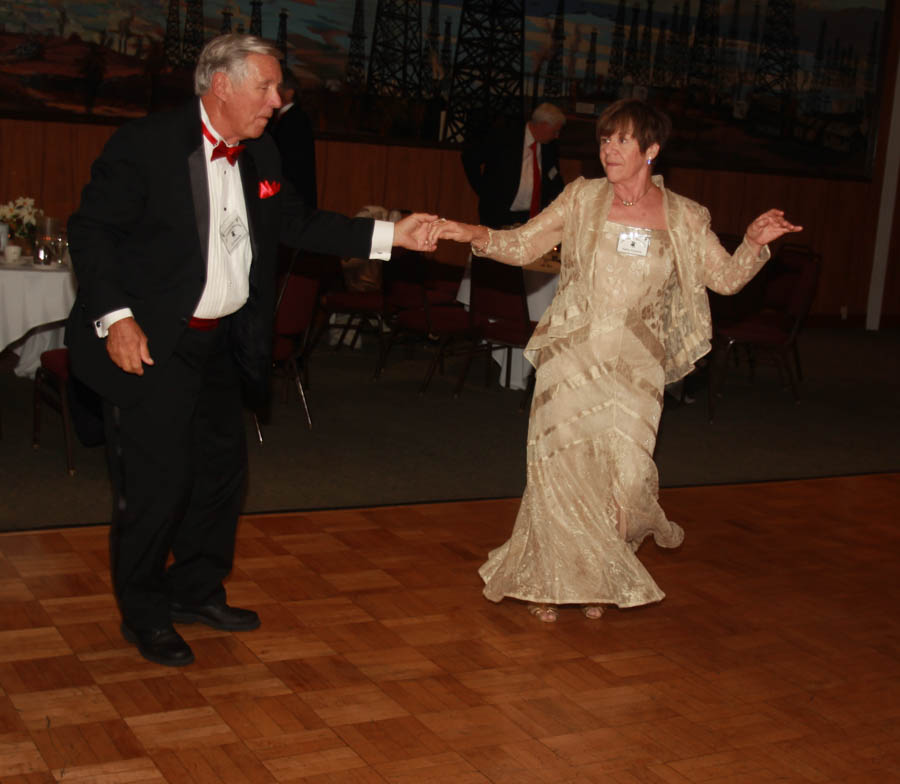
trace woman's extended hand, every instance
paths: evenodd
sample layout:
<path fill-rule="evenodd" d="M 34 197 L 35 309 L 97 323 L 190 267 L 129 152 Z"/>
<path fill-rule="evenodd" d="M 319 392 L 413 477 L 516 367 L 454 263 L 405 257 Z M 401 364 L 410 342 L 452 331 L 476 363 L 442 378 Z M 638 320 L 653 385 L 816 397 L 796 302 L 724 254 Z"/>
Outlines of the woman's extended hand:
<path fill-rule="evenodd" d="M 776 209 L 770 209 L 750 223 L 745 233 L 746 239 L 752 244 L 761 247 L 770 243 L 787 233 L 802 231 L 802 226 L 796 226 L 784 219 L 784 211 Z"/>
<path fill-rule="evenodd" d="M 434 243 L 441 239 L 448 239 L 463 243 L 470 243 L 474 241 L 482 245 L 486 244 L 488 240 L 488 231 L 483 227 L 449 220 L 442 218 L 430 225 L 429 240 Z"/>

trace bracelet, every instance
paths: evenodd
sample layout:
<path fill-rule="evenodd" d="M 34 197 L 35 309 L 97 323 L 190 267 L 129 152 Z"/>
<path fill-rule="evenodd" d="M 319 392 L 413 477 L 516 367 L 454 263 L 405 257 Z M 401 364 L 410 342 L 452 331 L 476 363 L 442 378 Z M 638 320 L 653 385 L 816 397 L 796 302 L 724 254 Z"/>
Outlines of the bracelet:
<path fill-rule="evenodd" d="M 483 254 L 491 242 L 491 228 L 485 228 L 488 234 L 488 238 L 485 244 L 480 246 L 473 240 L 470 244 L 472 248 L 476 253 Z"/>

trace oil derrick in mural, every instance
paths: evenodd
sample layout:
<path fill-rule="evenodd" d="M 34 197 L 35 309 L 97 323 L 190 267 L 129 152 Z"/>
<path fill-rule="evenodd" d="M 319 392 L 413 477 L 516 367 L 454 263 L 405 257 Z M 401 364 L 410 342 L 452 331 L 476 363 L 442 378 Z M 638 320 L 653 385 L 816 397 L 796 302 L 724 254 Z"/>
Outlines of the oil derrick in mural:
<path fill-rule="evenodd" d="M 366 73 L 365 36 L 364 0 L 355 0 L 354 15 L 352 29 L 349 38 L 350 42 L 345 79 L 346 84 L 353 90 L 360 90 L 365 87 Z"/>
<path fill-rule="evenodd" d="M 823 19 L 820 26 L 815 56 L 813 66 L 812 85 L 806 99 L 806 110 L 811 114 L 819 114 L 828 111 L 828 102 L 826 92 L 828 85 L 827 77 L 825 44 L 827 33 L 827 22 Z"/>
<path fill-rule="evenodd" d="M 647 98 L 647 89 L 650 83 L 652 66 L 652 24 L 653 0 L 648 0 L 640 41 L 639 53 L 635 75 L 635 83 L 640 88 L 639 95 L 643 98 Z"/>
<path fill-rule="evenodd" d="M 169 0 L 166 31 L 164 38 L 164 48 L 166 61 L 169 66 L 173 68 L 180 66 L 181 62 L 181 49 L 179 0 Z"/>
<path fill-rule="evenodd" d="M 722 94 L 734 105 L 738 101 L 742 86 L 743 74 L 740 66 L 739 53 L 739 24 L 740 0 L 734 0 L 727 36 L 723 42 L 721 57 L 721 69 L 720 73 Z"/>
<path fill-rule="evenodd" d="M 249 34 L 255 36 L 262 37 L 262 21 L 261 8 L 262 0 L 251 0 L 251 16 Z"/>
<path fill-rule="evenodd" d="M 873 94 L 876 86 L 876 81 L 879 33 L 879 26 L 876 22 L 873 27 L 869 48 L 866 59 L 866 66 L 864 78 L 864 90 L 866 94 Z"/>
<path fill-rule="evenodd" d="M 685 0 L 678 28 L 676 53 L 673 58 L 672 85 L 676 87 L 683 87 L 687 85 L 690 60 L 690 39 L 691 21 L 690 0 Z"/>
<path fill-rule="evenodd" d="M 559 99 L 565 97 L 564 82 L 565 77 L 563 57 L 564 53 L 565 28 L 564 23 L 564 0 L 559 0 L 557 8 L 552 36 L 551 51 L 546 74 L 543 93 L 544 97 L 559 104 Z"/>
<path fill-rule="evenodd" d="M 760 48 L 760 1 L 756 0 L 754 7 L 754 14 L 748 44 L 747 53 L 744 66 L 744 71 L 748 79 L 755 81 L 755 76 L 759 60 Z"/>
<path fill-rule="evenodd" d="M 187 0 L 185 23 L 182 50 L 182 65 L 189 67 L 194 66 L 204 45 L 204 28 L 202 0 Z"/>
<path fill-rule="evenodd" d="M 583 96 L 588 97 L 595 95 L 598 90 L 597 67 L 597 30 L 591 31 L 591 37 L 585 67 L 585 73 L 582 81 L 581 92 Z"/>
<path fill-rule="evenodd" d="M 279 21 L 276 40 L 276 47 L 281 51 L 282 55 L 281 60 L 283 66 L 287 61 L 287 20 L 288 14 L 286 9 L 281 8 L 279 15 Z"/>
<path fill-rule="evenodd" d="M 666 86 L 668 83 L 668 56 L 667 52 L 668 42 L 668 32 L 666 19 L 662 18 L 659 25 L 655 51 L 653 61 L 652 79 L 651 79 L 653 86 Z"/>
<path fill-rule="evenodd" d="M 521 118 L 523 110 L 524 7 L 524 0 L 463 0 L 444 139 L 454 141 L 463 141 L 480 135 L 493 125 L 498 118 Z"/>
<path fill-rule="evenodd" d="M 452 46 L 451 21 L 448 17 L 445 21 L 444 34 L 441 52 L 441 63 L 444 76 L 442 86 L 442 91 L 446 93 L 449 89 L 452 67 Z"/>
<path fill-rule="evenodd" d="M 794 0 L 768 0 L 760 52 L 755 76 L 753 100 L 757 126 L 784 136 L 790 134 L 791 116 L 791 106 L 795 96 L 795 78 L 797 69 Z"/>
<path fill-rule="evenodd" d="M 691 47 L 688 80 L 688 86 L 697 98 L 705 102 L 718 103 L 719 70 L 718 63 L 719 7 L 718 0 L 700 0 L 693 43 Z"/>
<path fill-rule="evenodd" d="M 222 34 L 227 34 L 232 32 L 232 21 L 233 13 L 230 7 L 226 5 L 221 11 L 222 19 L 222 24 L 220 32 Z"/>
<path fill-rule="evenodd" d="M 639 18 L 639 8 L 637 4 L 633 7 L 631 23 L 625 51 L 624 74 L 624 82 L 621 94 L 625 97 L 632 97 L 634 89 L 635 74 L 638 68 Z"/>
<path fill-rule="evenodd" d="M 431 0 L 428 24 L 428 31 L 425 45 L 423 65 L 424 78 L 423 87 L 429 95 L 436 95 L 440 94 L 443 75 L 440 57 L 439 8 L 439 0 Z"/>
<path fill-rule="evenodd" d="M 625 0 L 619 0 L 613 30 L 607 76 L 604 82 L 604 94 L 609 97 L 618 97 L 624 81 L 625 24 Z"/>
<path fill-rule="evenodd" d="M 417 0 L 378 0 L 368 74 L 367 90 L 370 94 L 408 98 L 421 98 L 423 84 L 421 43 L 422 39 L 420 4 Z"/>

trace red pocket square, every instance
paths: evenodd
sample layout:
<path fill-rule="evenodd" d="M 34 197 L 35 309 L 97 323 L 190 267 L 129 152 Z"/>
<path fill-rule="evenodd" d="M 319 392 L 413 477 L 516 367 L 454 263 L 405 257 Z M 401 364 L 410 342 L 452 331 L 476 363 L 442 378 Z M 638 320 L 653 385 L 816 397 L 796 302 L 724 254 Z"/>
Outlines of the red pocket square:
<path fill-rule="evenodd" d="M 282 184 L 276 181 L 271 182 L 266 180 L 261 180 L 259 183 L 259 198 L 264 199 L 273 196 L 279 192 Z"/>

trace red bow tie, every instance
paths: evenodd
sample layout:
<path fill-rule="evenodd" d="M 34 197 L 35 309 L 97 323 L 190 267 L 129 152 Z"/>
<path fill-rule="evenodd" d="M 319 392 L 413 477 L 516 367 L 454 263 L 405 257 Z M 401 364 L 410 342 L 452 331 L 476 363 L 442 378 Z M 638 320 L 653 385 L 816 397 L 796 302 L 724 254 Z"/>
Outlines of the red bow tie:
<path fill-rule="evenodd" d="M 216 139 L 204 124 L 202 124 L 202 130 L 204 135 L 211 143 L 216 145 L 213 149 L 210 160 L 214 161 L 221 157 L 225 157 L 230 165 L 234 165 L 245 145 L 240 144 L 232 146 L 226 145 L 224 141 L 220 141 L 216 144 Z"/>

